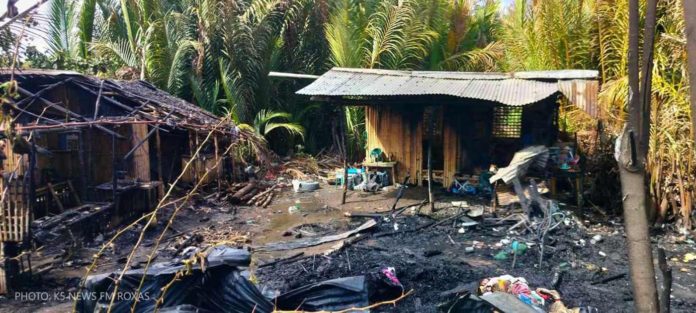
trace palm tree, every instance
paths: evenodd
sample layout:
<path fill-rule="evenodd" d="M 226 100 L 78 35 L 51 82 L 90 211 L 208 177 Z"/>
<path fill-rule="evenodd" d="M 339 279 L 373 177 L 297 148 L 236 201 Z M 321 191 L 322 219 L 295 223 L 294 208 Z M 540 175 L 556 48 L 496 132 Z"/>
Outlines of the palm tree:
<path fill-rule="evenodd" d="M 56 59 L 57 66 L 61 68 L 65 66 L 66 62 L 77 58 L 78 49 L 75 35 L 77 22 L 76 15 L 77 11 L 74 0 L 52 0 L 49 5 L 48 39 L 47 44 L 50 50 L 51 55 Z"/>
<path fill-rule="evenodd" d="M 292 115 L 284 112 L 277 112 L 264 110 L 260 110 L 254 118 L 253 127 L 256 134 L 261 136 L 266 137 L 273 131 L 285 131 L 292 135 L 304 138 L 304 129 L 299 123 L 291 122 L 292 118 Z"/>

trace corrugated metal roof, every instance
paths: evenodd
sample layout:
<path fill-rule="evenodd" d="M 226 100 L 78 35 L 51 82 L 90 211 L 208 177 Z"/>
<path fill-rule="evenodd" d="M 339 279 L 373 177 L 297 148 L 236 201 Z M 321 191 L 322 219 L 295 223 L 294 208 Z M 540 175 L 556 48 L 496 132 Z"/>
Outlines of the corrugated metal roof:
<path fill-rule="evenodd" d="M 499 180 L 503 180 L 507 184 L 526 175 L 529 168 L 533 166 L 541 169 L 545 168 L 549 157 L 549 149 L 544 146 L 530 146 L 515 153 L 509 165 L 506 167 L 499 169 L 496 174 L 489 178 L 489 183 L 494 183 Z"/>
<path fill-rule="evenodd" d="M 576 80 L 559 81 L 558 83 L 560 91 L 568 98 L 570 102 L 574 104 L 581 109 L 594 118 L 599 118 L 601 114 L 598 104 L 599 82 L 595 80 L 584 80 L 574 79 Z"/>
<path fill-rule="evenodd" d="M 592 70 L 554 70 L 550 71 L 537 71 L 517 72 L 513 74 L 515 78 L 528 79 L 548 79 L 557 80 L 580 79 L 594 80 L 598 79 L 599 75 L 598 71 Z"/>
<path fill-rule="evenodd" d="M 519 106 L 534 103 L 547 98 L 559 92 L 563 92 L 556 81 L 547 81 L 560 79 L 553 77 L 561 77 L 583 79 L 596 75 L 597 71 L 557 71 L 513 73 L 434 72 L 420 71 L 395 71 L 391 70 L 334 68 L 318 78 L 315 82 L 297 92 L 296 94 L 316 96 L 396 96 L 421 95 L 443 95 L 464 98 L 485 100 L 513 106 Z M 522 79 L 517 74 L 521 74 L 526 79 Z"/>

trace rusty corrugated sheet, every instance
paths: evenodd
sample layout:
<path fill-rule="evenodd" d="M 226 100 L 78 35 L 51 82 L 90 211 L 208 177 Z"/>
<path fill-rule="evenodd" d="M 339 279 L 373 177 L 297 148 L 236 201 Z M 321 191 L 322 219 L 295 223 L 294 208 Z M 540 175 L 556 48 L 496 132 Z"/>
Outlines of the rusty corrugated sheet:
<path fill-rule="evenodd" d="M 356 69 L 334 68 L 323 75 L 310 85 L 297 92 L 302 95 L 321 96 L 397 96 L 420 95 L 442 95 L 491 101 L 513 106 L 521 106 L 537 102 L 560 92 L 561 85 L 556 82 L 553 77 L 571 78 L 576 77 L 584 79 L 597 71 L 560 71 L 511 73 L 431 72 L 378 70 L 374 69 Z M 572 90 L 568 94 L 573 95 L 574 99 L 582 100 L 584 106 L 591 106 L 591 99 L 596 99 L 596 95 L 582 95 L 583 92 L 593 90 L 585 85 L 581 88 L 571 87 L 576 85 L 562 85 Z M 520 79 L 518 74 L 524 77 L 535 77 Z M 576 79 L 577 83 L 583 80 Z"/>
<path fill-rule="evenodd" d="M 598 103 L 599 82 L 594 80 L 577 80 L 559 81 L 558 83 L 559 89 L 569 101 L 581 109 L 594 118 L 600 118 L 600 109 Z"/>

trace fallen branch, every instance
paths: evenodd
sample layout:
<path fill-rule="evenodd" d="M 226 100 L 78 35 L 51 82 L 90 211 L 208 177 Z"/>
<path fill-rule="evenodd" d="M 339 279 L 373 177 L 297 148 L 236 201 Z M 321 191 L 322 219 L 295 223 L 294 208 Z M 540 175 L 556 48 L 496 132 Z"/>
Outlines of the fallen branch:
<path fill-rule="evenodd" d="M 591 285 L 605 284 L 606 283 L 623 278 L 628 274 L 626 273 L 623 273 L 615 275 L 597 281 L 591 282 Z"/>
<path fill-rule="evenodd" d="M 269 262 L 259 265 L 258 268 L 262 268 L 284 263 L 291 262 L 300 257 L 304 255 L 304 252 L 299 252 L 284 258 L 279 258 Z"/>

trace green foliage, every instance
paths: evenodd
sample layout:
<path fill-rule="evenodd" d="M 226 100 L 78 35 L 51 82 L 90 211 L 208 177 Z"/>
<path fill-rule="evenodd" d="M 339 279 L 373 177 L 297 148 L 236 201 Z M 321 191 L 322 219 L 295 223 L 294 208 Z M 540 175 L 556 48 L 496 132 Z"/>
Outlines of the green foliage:
<path fill-rule="evenodd" d="M 16 37 L 11 31 L 9 27 L 4 29 L 0 30 L 0 67 L 8 68 L 11 67 L 16 43 Z"/>
<path fill-rule="evenodd" d="M 267 141 L 252 134 L 303 140 L 315 153 L 334 139 L 328 131 L 339 117 L 346 120 L 349 151 L 357 160 L 365 148 L 365 111 L 360 107 L 346 108 L 339 113 L 330 107 L 315 107 L 293 93 L 306 85 L 307 81 L 268 78 L 269 71 L 320 74 L 332 66 L 395 69 L 464 71 L 504 71 L 579 68 L 600 70 L 602 81 L 600 101 L 608 129 L 618 131 L 624 121 L 627 96 L 626 60 L 627 44 L 627 0 L 516 0 L 510 8 L 503 10 L 499 0 L 79 0 L 51 0 L 47 21 L 48 57 L 27 48 L 22 59 L 25 66 L 70 69 L 113 76 L 124 67 L 133 70 L 157 86 L 218 114 L 229 114 L 249 137 L 248 151 L 260 151 Z M 685 200 L 693 183 L 693 145 L 690 140 L 691 127 L 684 45 L 684 23 L 679 0 L 664 0 L 659 3 L 653 82 L 653 103 L 650 160 L 653 188 L 659 202 L 671 196 L 667 183 L 678 173 L 689 181 L 678 196 Z M 563 103 L 561 121 L 568 129 L 583 129 L 587 123 L 581 112 Z M 14 38 L 6 29 L 0 39 L 0 63 L 7 65 L 14 46 Z"/>
<path fill-rule="evenodd" d="M 76 13 L 77 15 L 76 3 L 71 0 L 51 0 L 49 10 L 48 40 L 47 42 L 50 52 L 55 59 L 59 68 L 65 68 L 66 61 L 78 58 L 77 53 L 77 44 L 76 40 L 77 24 Z"/>
<path fill-rule="evenodd" d="M 254 119 L 253 126 L 255 133 L 264 137 L 266 137 L 274 130 L 279 131 L 277 130 L 285 131 L 292 135 L 302 138 L 304 137 L 304 128 L 297 123 L 291 122 L 292 118 L 291 114 L 284 112 L 277 112 L 264 110 L 260 110 L 256 115 Z"/>

